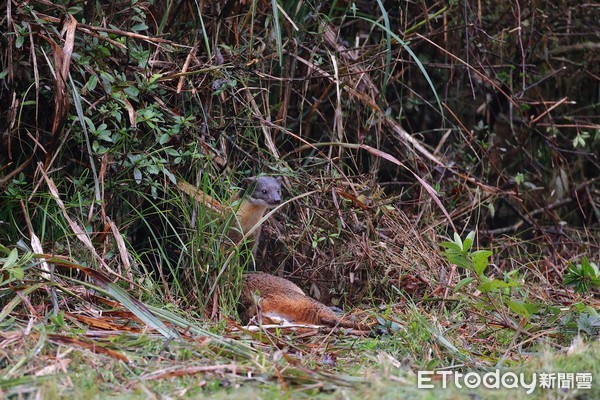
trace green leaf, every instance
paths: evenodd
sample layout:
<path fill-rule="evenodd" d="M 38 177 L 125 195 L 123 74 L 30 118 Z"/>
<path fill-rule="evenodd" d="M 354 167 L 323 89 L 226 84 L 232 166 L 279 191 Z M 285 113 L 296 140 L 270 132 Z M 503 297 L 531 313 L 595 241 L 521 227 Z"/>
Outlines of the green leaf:
<path fill-rule="evenodd" d="M 518 184 L 516 185 L 521 185 L 524 181 L 524 175 L 522 173 L 518 173 L 515 177 L 515 182 Z"/>
<path fill-rule="evenodd" d="M 140 184 L 142 180 L 142 174 L 139 168 L 134 168 L 134 178 L 137 184 Z"/>
<path fill-rule="evenodd" d="M 163 169 L 163 173 L 168 177 L 171 182 L 172 183 L 176 185 L 177 184 L 177 180 L 176 178 L 168 169 L 164 168 Z"/>
<path fill-rule="evenodd" d="M 443 242 L 439 245 L 445 248 L 462 252 L 462 246 L 454 242 Z"/>
<path fill-rule="evenodd" d="M 151 174 L 154 175 L 158 174 L 160 170 L 158 165 L 154 164 L 151 164 L 147 166 L 146 171 Z"/>
<path fill-rule="evenodd" d="M 4 245 L 0 244 L 0 252 L 2 252 L 8 255 L 11 251 L 6 247 Z"/>
<path fill-rule="evenodd" d="M 538 305 L 531 303 L 526 302 L 521 304 L 523 304 L 523 305 L 530 314 L 536 314 L 540 311 L 541 307 Z"/>
<path fill-rule="evenodd" d="M 508 301 L 506 302 L 510 309 L 518 315 L 525 318 L 530 319 L 530 314 L 526 307 L 521 303 L 516 301 Z"/>
<path fill-rule="evenodd" d="M 384 97 L 386 96 L 386 89 L 389 85 L 388 84 L 389 77 L 391 72 L 392 58 L 392 50 L 391 46 L 392 44 L 391 35 L 392 29 L 390 25 L 390 20 L 389 15 L 384 5 L 382 0 L 377 0 L 383 19 L 385 27 L 384 31 L 386 34 L 385 42 L 386 44 L 386 58 L 385 62 L 386 68 L 383 76 L 381 92 Z"/>
<path fill-rule="evenodd" d="M 563 284 L 566 286 L 574 286 L 575 293 L 585 293 L 589 291 L 591 286 L 593 288 L 600 287 L 600 277 L 598 277 L 598 268 L 594 263 L 590 263 L 586 256 L 582 260 L 581 264 L 576 265 L 571 262 L 568 267 L 566 272 L 563 277 Z"/>
<path fill-rule="evenodd" d="M 88 127 L 89 130 L 93 132 L 97 131 L 96 130 L 95 126 L 92 120 L 88 117 L 83 117 L 85 122 Z"/>
<path fill-rule="evenodd" d="M 599 315 L 597 310 L 592 306 L 591 305 L 587 305 L 584 311 L 592 316 L 594 316 L 600 318 L 600 315 Z"/>
<path fill-rule="evenodd" d="M 474 241 L 475 236 L 475 232 L 473 231 L 471 231 L 467 236 L 463 242 L 462 247 L 463 251 L 467 252 L 468 251 L 469 251 Z"/>
<path fill-rule="evenodd" d="M 454 242 L 458 245 L 462 251 L 464 249 L 462 240 L 457 232 L 454 232 L 453 236 L 454 238 Z"/>
<path fill-rule="evenodd" d="M 5 260 L 3 265 L 3 269 L 10 269 L 16 262 L 18 258 L 18 252 L 16 248 L 14 248 Z"/>
<path fill-rule="evenodd" d="M 456 265 L 459 267 L 463 268 L 468 269 L 471 267 L 471 263 L 464 255 L 445 252 L 446 259 L 451 263 Z"/>
<path fill-rule="evenodd" d="M 165 133 L 161 135 L 159 139 L 159 143 L 160 145 L 164 145 L 166 143 L 170 140 L 170 135 L 167 133 Z"/>
<path fill-rule="evenodd" d="M 563 284 L 567 286 L 575 285 L 577 281 L 581 280 L 580 279 L 580 275 L 579 270 L 575 265 L 571 263 L 568 267 L 566 272 L 563 276 Z"/>
<path fill-rule="evenodd" d="M 510 287 L 519 286 L 519 282 L 513 281 L 506 282 L 502 280 L 494 279 L 483 283 L 482 284 L 478 286 L 478 291 L 479 290 L 484 293 L 487 293 L 494 290 L 502 288 L 506 288 Z"/>
<path fill-rule="evenodd" d="M 128 86 L 123 89 L 124 93 L 126 93 L 129 98 L 136 99 L 139 95 L 140 91 L 137 87 L 133 86 Z"/>
<path fill-rule="evenodd" d="M 24 278 L 24 276 L 25 272 L 23 268 L 11 268 L 9 271 L 10 278 L 16 280 L 20 280 Z"/>
<path fill-rule="evenodd" d="M 180 152 L 177 150 L 171 147 L 169 147 L 164 149 L 165 153 L 170 156 L 174 156 L 175 157 L 180 156 Z"/>
<path fill-rule="evenodd" d="M 462 287 L 471 283 L 474 279 L 473 277 L 468 277 L 459 281 L 455 287 L 454 286 L 454 291 L 455 293 L 459 291 Z"/>
<path fill-rule="evenodd" d="M 138 23 L 131 27 L 131 28 L 133 31 L 138 32 L 143 31 L 148 29 L 148 26 L 144 23 Z"/>
<path fill-rule="evenodd" d="M 493 254 L 492 251 L 486 250 L 479 250 L 471 253 L 471 257 L 473 265 L 474 270 L 479 276 L 482 275 L 489 264 L 489 257 Z"/>
<path fill-rule="evenodd" d="M 578 319 L 577 324 L 578 329 L 583 331 L 591 335 L 595 335 L 600 328 L 600 320 L 597 316 L 593 316 L 586 314 L 581 314 Z"/>
<path fill-rule="evenodd" d="M 588 258 L 587 257 L 583 257 L 581 264 L 581 268 L 584 275 L 591 277 L 596 277 L 598 274 L 598 270 L 596 265 L 595 267 L 595 264 L 589 262 Z"/>

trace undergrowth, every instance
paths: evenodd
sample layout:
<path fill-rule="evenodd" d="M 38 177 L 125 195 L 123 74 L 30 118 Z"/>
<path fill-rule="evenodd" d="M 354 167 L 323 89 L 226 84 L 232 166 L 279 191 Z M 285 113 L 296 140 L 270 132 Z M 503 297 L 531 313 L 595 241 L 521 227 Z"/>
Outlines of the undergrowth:
<path fill-rule="evenodd" d="M 483 396 L 475 390 L 418 391 L 415 384 L 418 370 L 457 371 L 591 372 L 597 376 L 598 303 L 600 246 L 598 84 L 598 8 L 591 4 L 494 2 L 276 1 L 9 2 L 1 6 L 0 66 L 0 393 L 8 398 L 29 397 L 181 396 L 324 397 L 409 398 Z M 374 325 L 373 337 L 357 337 L 346 330 L 247 329 L 239 326 L 237 311 L 242 273 L 257 269 L 288 278 L 325 304 L 337 306 Z M 266 220 L 255 257 L 249 243 L 226 246 L 244 178 L 260 174 L 283 177 L 286 201 Z M 593 398 L 598 386 L 590 390 L 536 390 L 536 398 Z M 498 390 L 492 394 L 500 398 L 515 393 Z"/>

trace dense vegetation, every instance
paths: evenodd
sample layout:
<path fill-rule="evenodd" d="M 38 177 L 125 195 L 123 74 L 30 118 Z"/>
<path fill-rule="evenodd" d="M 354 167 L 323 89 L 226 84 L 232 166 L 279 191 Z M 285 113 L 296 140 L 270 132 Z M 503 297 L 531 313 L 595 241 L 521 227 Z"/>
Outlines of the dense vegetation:
<path fill-rule="evenodd" d="M 415 371 L 451 368 L 454 372 L 516 367 L 526 371 L 591 372 L 600 380 L 597 356 L 600 237 L 600 28 L 600 9 L 593 3 L 466 1 L 461 2 L 341 1 L 27 1 L 9 1 L 0 6 L 0 268 L 0 395 L 103 397 L 108 393 L 145 397 L 149 395 L 190 396 L 220 393 L 272 396 L 312 396 L 318 393 L 379 398 L 400 391 L 407 397 L 428 396 L 415 389 Z M 358 338 L 343 329 L 332 332 L 240 329 L 236 310 L 241 272 L 255 268 L 289 278 L 321 301 L 354 313 L 354 318 L 375 324 L 380 337 Z M 266 221 L 255 261 L 247 246 L 224 248 L 221 244 L 232 221 L 230 208 L 244 178 L 259 174 L 283 176 L 287 201 Z M 586 398 L 600 393 L 596 384 L 591 391 L 537 390 L 537 397 Z M 220 203 L 219 212 L 206 198 L 183 188 L 186 181 Z"/>

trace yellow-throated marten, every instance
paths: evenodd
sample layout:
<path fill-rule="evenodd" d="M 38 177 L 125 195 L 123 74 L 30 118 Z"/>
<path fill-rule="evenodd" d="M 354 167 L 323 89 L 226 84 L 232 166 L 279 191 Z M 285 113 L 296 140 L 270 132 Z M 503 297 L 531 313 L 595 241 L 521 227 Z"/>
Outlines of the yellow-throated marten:
<path fill-rule="evenodd" d="M 240 298 L 240 315 L 244 323 L 248 323 L 251 318 L 255 316 L 262 317 L 265 322 L 284 322 L 311 325 L 324 325 L 330 327 L 341 327 L 358 329 L 362 331 L 370 329 L 367 325 L 358 324 L 339 317 L 328 307 L 305 294 L 297 285 L 285 279 L 264 273 L 252 273 L 243 275 L 242 291 Z M 261 176 L 246 179 L 250 182 L 249 189 L 241 199 L 241 203 L 235 213 L 235 219 L 228 234 L 231 244 L 239 243 L 243 235 L 247 234 L 254 228 L 254 232 L 250 235 L 254 240 L 254 253 L 261 233 L 261 226 L 255 227 L 264 216 L 267 210 L 280 204 L 282 200 L 282 181 L 280 177 L 276 178 L 265 176 Z M 221 213 L 225 213 L 222 206 L 213 199 L 184 182 L 179 184 L 180 188 Z"/>

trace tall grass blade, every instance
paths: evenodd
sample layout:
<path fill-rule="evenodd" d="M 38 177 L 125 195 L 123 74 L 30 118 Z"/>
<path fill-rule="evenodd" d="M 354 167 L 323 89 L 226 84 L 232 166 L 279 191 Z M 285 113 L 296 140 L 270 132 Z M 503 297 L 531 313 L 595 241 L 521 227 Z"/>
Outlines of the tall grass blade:
<path fill-rule="evenodd" d="M 282 34 L 279 19 L 279 13 L 277 0 L 271 0 L 271 3 L 273 11 L 273 18 L 275 33 L 276 44 L 277 52 L 279 60 L 279 66 L 283 65 L 283 57 L 282 38 Z"/>
<path fill-rule="evenodd" d="M 392 56 L 391 49 L 391 31 L 389 17 L 388 13 L 384 5 L 381 0 L 376 0 L 382 13 L 384 20 L 385 27 L 384 31 L 386 35 L 386 66 L 381 91 L 383 96 L 385 97 L 386 91 L 391 69 Z"/>

